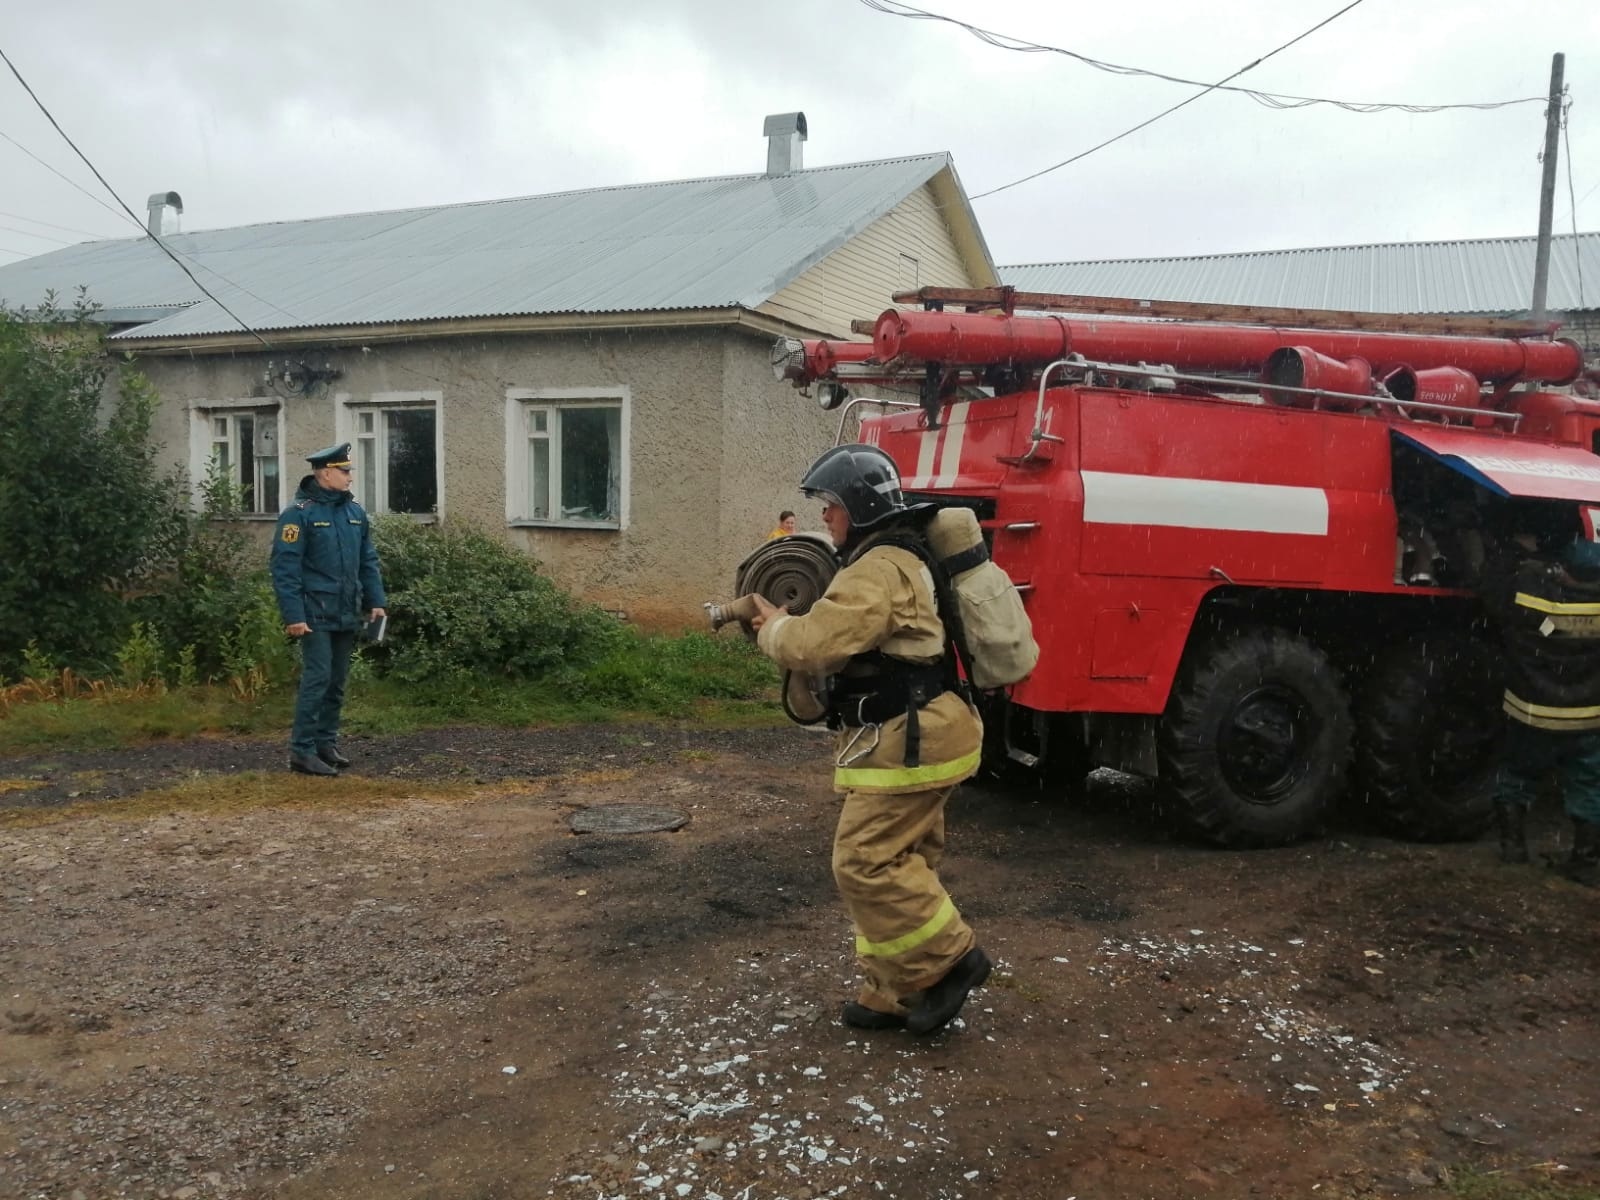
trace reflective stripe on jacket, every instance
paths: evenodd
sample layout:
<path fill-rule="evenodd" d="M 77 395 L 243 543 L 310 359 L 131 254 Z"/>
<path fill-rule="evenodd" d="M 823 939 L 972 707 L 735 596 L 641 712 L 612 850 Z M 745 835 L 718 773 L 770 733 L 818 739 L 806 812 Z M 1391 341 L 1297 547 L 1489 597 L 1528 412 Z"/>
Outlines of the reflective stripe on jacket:
<path fill-rule="evenodd" d="M 785 669 L 817 676 L 836 675 L 856 656 L 876 649 L 904 661 L 926 664 L 941 660 L 946 638 L 937 613 L 933 584 L 925 565 L 911 552 L 898 547 L 872 544 L 871 539 L 836 575 L 825 593 L 804 616 L 783 615 L 766 622 L 757 638 L 760 649 Z M 920 764 L 905 766 L 906 716 L 900 714 L 879 725 L 844 729 L 835 736 L 836 790 L 884 793 L 919 791 L 958 783 L 977 772 L 983 731 L 976 712 L 955 692 L 945 692 L 919 710 Z"/>
<path fill-rule="evenodd" d="M 1510 591 L 1510 602 L 1501 614 L 1506 652 L 1503 712 L 1522 724 L 1549 730 L 1578 731 L 1600 729 L 1600 587 L 1576 580 L 1561 567 L 1533 558 L 1518 565 Z"/>

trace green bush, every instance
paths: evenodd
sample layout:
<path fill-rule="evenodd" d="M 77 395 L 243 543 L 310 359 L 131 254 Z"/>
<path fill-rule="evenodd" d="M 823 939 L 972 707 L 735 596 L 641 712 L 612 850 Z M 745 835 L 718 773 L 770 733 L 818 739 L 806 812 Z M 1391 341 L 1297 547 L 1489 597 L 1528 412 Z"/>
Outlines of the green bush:
<path fill-rule="evenodd" d="M 379 517 L 373 523 L 389 604 L 390 620 L 387 642 L 371 649 L 375 665 L 395 677 L 410 682 L 438 682 L 461 677 L 535 679 L 557 668 L 588 664 L 598 659 L 625 634 L 616 621 L 598 607 L 575 599 L 538 572 L 538 563 L 522 552 L 472 529 L 449 525 L 421 526 L 403 517 Z"/>
<path fill-rule="evenodd" d="M 201 681 L 227 681 L 253 694 L 292 675 L 294 656 L 282 633 L 268 577 L 266 555 L 237 522 L 242 506 L 237 490 L 215 469 L 200 483 L 201 509 L 176 515 L 164 559 L 150 568 L 155 580 L 131 604 L 130 612 L 157 632 L 169 678 L 190 671 Z"/>
<path fill-rule="evenodd" d="M 161 471 L 150 432 L 155 396 L 143 377 L 124 370 L 111 387 L 112 367 L 105 354 L 102 331 L 91 322 L 92 307 L 82 300 L 69 312 L 48 303 L 39 309 L 0 313 L 0 475 L 0 545 L 6 548 L 0 571 L 0 675 L 19 669 L 23 648 L 32 638 L 42 653 L 85 674 L 108 674 L 131 622 L 123 597 L 156 565 L 167 560 L 182 504 L 176 477 Z"/>

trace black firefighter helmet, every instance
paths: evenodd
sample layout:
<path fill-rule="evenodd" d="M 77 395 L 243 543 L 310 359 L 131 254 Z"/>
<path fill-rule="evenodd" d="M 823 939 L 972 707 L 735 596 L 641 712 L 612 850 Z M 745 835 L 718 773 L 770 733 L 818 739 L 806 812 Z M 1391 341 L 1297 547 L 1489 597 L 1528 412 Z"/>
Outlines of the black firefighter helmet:
<path fill-rule="evenodd" d="M 899 473 L 892 459 L 878 447 L 865 444 L 846 444 L 829 449 L 812 464 L 800 482 L 800 489 L 807 497 L 839 504 L 847 513 L 853 531 L 872 529 L 895 517 L 925 509 L 927 505 L 907 506 L 902 491 Z"/>

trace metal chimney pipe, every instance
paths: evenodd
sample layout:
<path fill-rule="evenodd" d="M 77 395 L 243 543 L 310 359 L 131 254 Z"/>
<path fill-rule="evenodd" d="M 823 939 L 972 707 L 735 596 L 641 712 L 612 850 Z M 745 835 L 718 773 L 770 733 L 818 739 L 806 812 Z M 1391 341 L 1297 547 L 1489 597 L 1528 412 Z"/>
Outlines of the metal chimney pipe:
<path fill-rule="evenodd" d="M 807 139 L 807 124 L 803 111 L 768 115 L 764 122 L 764 135 L 769 139 L 766 177 L 782 175 L 802 168 L 802 145 Z"/>
<path fill-rule="evenodd" d="M 171 191 L 163 193 L 152 193 L 147 200 L 147 230 L 151 235 L 159 237 L 162 232 L 163 215 L 166 208 L 171 207 L 179 216 L 184 212 L 181 198 L 177 192 Z"/>

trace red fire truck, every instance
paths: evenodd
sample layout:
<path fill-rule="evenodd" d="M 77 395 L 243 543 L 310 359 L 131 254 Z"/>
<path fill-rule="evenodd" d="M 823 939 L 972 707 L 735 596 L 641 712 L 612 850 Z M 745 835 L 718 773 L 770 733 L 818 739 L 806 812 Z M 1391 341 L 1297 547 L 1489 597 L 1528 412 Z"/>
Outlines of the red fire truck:
<path fill-rule="evenodd" d="M 1341 798 L 1359 800 L 1391 831 L 1425 840 L 1476 836 L 1487 821 L 1499 710 L 1493 639 L 1477 596 L 1495 552 L 1511 535 L 1574 528 L 1589 504 L 1600 510 L 1600 403 L 1554 389 L 1586 378 L 1581 348 L 1527 322 L 1230 309 L 1231 320 L 1172 320 L 1197 308 L 986 290 L 923 289 L 871 324 L 872 342 L 780 340 L 774 370 L 830 407 L 869 403 L 880 413 L 861 419 L 859 439 L 881 446 L 898 463 L 908 498 L 975 508 L 997 561 L 1021 589 L 1043 654 L 1032 676 L 986 704 L 990 765 L 1033 770 L 1051 787 L 1069 790 L 1097 765 L 1154 776 L 1188 828 L 1224 845 L 1278 845 L 1316 830 Z"/>

